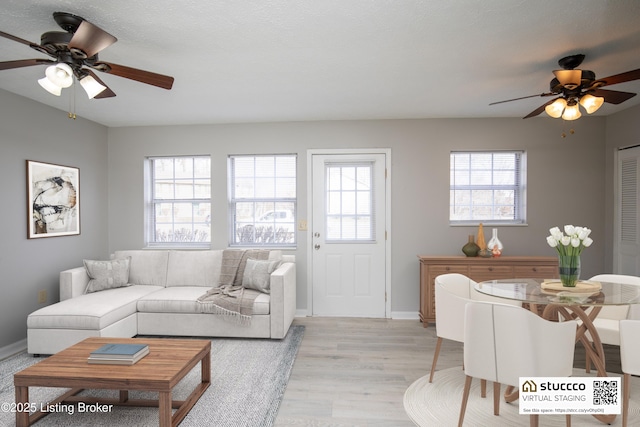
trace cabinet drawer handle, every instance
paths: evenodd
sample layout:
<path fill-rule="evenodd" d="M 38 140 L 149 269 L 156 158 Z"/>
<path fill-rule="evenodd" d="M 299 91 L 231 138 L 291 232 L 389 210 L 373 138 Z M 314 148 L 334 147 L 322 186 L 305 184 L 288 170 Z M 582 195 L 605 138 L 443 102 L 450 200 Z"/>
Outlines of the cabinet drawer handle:
<path fill-rule="evenodd" d="M 488 267 L 489 272 L 490 271 L 493 271 L 493 267 Z"/>
<path fill-rule="evenodd" d="M 446 271 L 450 271 L 450 267 L 446 267 L 445 269 Z"/>
<path fill-rule="evenodd" d="M 537 272 L 538 271 L 536 267 L 534 267 L 532 268 L 533 272 Z"/>

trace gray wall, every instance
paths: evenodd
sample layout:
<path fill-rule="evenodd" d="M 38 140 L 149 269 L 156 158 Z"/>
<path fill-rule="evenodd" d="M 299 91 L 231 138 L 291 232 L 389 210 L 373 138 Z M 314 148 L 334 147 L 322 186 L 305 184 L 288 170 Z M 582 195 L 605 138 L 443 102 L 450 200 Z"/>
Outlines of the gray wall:
<path fill-rule="evenodd" d="M 562 122 L 548 118 L 520 119 L 445 119 L 244 124 L 159 127 L 111 128 L 109 132 L 109 250 L 143 248 L 143 159 L 151 155 L 206 154 L 212 155 L 213 181 L 213 248 L 227 247 L 226 183 L 226 159 L 229 154 L 254 153 L 298 153 L 298 219 L 308 219 L 306 190 L 307 186 L 306 153 L 308 149 L 381 147 L 392 149 L 392 222 L 391 227 L 392 313 L 403 315 L 418 312 L 418 254 L 442 255 L 462 255 L 461 248 L 467 241 L 467 234 L 476 234 L 476 227 L 452 227 L 448 225 L 449 181 L 449 152 L 453 149 L 526 149 L 528 157 L 528 226 L 500 227 L 500 237 L 505 246 L 504 255 L 556 255 L 546 242 L 549 227 L 569 224 L 590 226 L 595 244 L 583 253 L 583 276 L 588 277 L 603 270 L 605 256 L 604 215 L 605 165 L 603 161 L 605 148 L 605 118 L 587 117 L 573 123 L 575 133 L 562 138 Z M 305 232 L 299 232 L 299 245 L 294 252 L 298 260 L 298 310 L 307 310 L 307 256 L 309 244 Z"/>
<path fill-rule="evenodd" d="M 38 290 L 47 290 L 49 304 L 58 300 L 58 275 L 61 270 L 81 265 L 83 258 L 107 256 L 107 128 L 80 118 L 74 120 L 68 119 L 65 113 L 13 94 L 0 90 L 0 181 L 2 185 L 3 209 L 0 242 L 0 326 L 0 349 L 25 339 L 27 315 L 45 304 L 38 304 Z M 26 159 L 78 167 L 80 171 L 81 236 L 74 236 L 33 239 L 27 239 Z"/>
<path fill-rule="evenodd" d="M 309 148 L 380 147 L 392 149 L 392 312 L 415 313 L 418 309 L 418 254 L 461 255 L 460 249 L 476 227 L 449 227 L 448 222 L 448 156 L 450 149 L 526 149 L 528 153 L 528 227 L 500 227 L 500 236 L 505 246 L 505 255 L 555 255 L 544 241 L 549 227 L 571 223 L 592 227 L 595 244 L 583 253 L 584 276 L 611 271 L 613 176 L 612 148 L 639 143 L 640 129 L 636 124 L 640 106 L 606 118 L 584 117 L 573 124 L 576 133 L 563 139 L 559 135 L 570 128 L 559 121 L 545 118 L 523 119 L 449 119 L 321 122 L 160 127 L 108 128 L 79 118 L 74 121 L 67 119 L 65 113 L 0 90 L 0 172 L 5 200 L 3 233 L 0 242 L 0 325 L 0 351 L 26 338 L 26 315 L 42 305 L 37 304 L 37 291 L 47 289 L 50 303 L 57 300 L 59 271 L 81 265 L 83 258 L 105 258 L 112 250 L 143 247 L 142 162 L 146 155 L 212 154 L 214 171 L 213 247 L 220 248 L 227 246 L 226 189 L 226 155 L 242 153 L 299 153 L 299 219 L 307 219 L 306 152 Z M 79 166 L 81 178 L 81 236 L 27 240 L 25 159 Z M 296 254 L 298 258 L 298 308 L 305 311 L 307 299 L 306 266 L 308 241 L 302 232 Z"/>

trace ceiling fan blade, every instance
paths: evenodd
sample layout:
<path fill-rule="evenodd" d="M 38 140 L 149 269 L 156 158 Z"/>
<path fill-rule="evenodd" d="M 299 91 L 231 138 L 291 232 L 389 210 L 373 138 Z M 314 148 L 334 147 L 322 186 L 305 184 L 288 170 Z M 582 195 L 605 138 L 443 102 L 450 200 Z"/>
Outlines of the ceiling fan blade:
<path fill-rule="evenodd" d="M 69 43 L 69 49 L 78 49 L 85 53 L 87 57 L 91 57 L 117 41 L 117 38 L 115 37 L 91 23 L 83 20 L 77 29 Z"/>
<path fill-rule="evenodd" d="M 490 103 L 489 105 L 494 105 L 502 103 L 510 102 L 514 101 L 519 100 L 536 97 L 543 97 L 557 95 L 553 93 L 541 93 L 543 94 L 539 94 L 527 96 L 511 99 L 500 101 Z"/>
<path fill-rule="evenodd" d="M 91 70 L 87 69 L 84 69 L 84 71 L 87 71 L 89 75 L 91 75 L 97 82 L 106 87 L 107 88 L 94 97 L 94 99 L 100 99 L 114 97 L 117 95 Z"/>
<path fill-rule="evenodd" d="M 169 90 L 171 89 L 174 81 L 173 77 L 133 68 L 116 64 L 104 62 L 99 62 L 95 64 L 95 68 L 102 71 L 122 77 L 134 80 L 143 83 L 155 86 Z"/>
<path fill-rule="evenodd" d="M 534 117 L 540 114 L 544 111 L 546 106 L 551 104 L 552 103 L 557 99 L 561 97 L 557 97 L 547 102 L 536 109 L 523 118 L 524 119 Z"/>
<path fill-rule="evenodd" d="M 634 93 L 618 91 L 609 90 L 601 89 L 596 89 L 592 92 L 588 92 L 595 96 L 602 97 L 604 98 L 605 102 L 613 104 L 619 104 L 637 95 Z"/>
<path fill-rule="evenodd" d="M 637 70 L 633 70 L 615 75 L 610 76 L 602 79 L 598 79 L 598 81 L 603 81 L 606 83 L 603 85 L 612 85 L 640 79 L 640 69 L 635 69 Z"/>
<path fill-rule="evenodd" d="M 16 36 L 14 36 L 5 32 L 0 31 L 0 36 L 4 37 L 11 40 L 24 44 L 42 53 L 46 54 L 51 55 L 44 47 L 36 43 L 34 43 Z"/>
<path fill-rule="evenodd" d="M 4 70 L 32 66 L 36 65 L 49 64 L 47 63 L 55 64 L 55 62 L 47 59 L 27 59 L 23 60 L 19 60 L 0 62 L 0 70 Z"/>
<path fill-rule="evenodd" d="M 0 36 L 4 37 L 11 40 L 30 46 L 34 45 L 38 46 L 38 45 L 29 41 L 7 33 L 0 31 Z"/>

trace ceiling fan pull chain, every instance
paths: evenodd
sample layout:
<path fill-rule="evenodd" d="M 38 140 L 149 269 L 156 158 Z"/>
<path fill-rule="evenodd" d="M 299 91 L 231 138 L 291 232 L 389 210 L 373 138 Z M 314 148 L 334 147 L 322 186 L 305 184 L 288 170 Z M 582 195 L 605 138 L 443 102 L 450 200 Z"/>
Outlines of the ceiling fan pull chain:
<path fill-rule="evenodd" d="M 75 120 L 76 119 L 75 106 L 76 85 L 74 81 L 74 84 L 72 85 L 72 89 L 69 93 L 69 107 L 68 118 Z"/>

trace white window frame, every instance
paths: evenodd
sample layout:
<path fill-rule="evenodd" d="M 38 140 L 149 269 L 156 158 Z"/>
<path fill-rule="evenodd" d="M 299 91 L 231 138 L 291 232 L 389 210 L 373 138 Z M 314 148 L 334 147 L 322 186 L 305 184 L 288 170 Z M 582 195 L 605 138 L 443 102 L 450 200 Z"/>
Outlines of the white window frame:
<path fill-rule="evenodd" d="M 192 241 L 167 241 L 157 240 L 156 213 L 157 206 L 161 204 L 178 203 L 196 203 L 209 204 L 209 212 L 211 212 L 212 206 L 212 201 L 211 194 L 206 197 L 178 198 L 157 198 L 155 192 L 155 187 L 156 179 L 154 171 L 154 163 L 156 160 L 199 159 L 207 158 L 211 163 L 211 157 L 208 155 L 190 155 L 186 156 L 150 156 L 145 159 L 145 239 L 146 247 L 153 248 L 210 248 L 212 235 L 211 228 L 211 214 L 204 223 L 208 226 L 208 240 Z M 198 223 L 201 229 L 203 222 L 192 218 L 191 229 L 194 230 Z M 206 178 L 199 177 L 198 179 L 208 179 L 209 186 L 211 189 L 211 168 Z M 182 178 L 176 178 L 174 173 L 173 182 L 179 182 Z M 190 179 L 196 179 L 195 174 Z"/>
<path fill-rule="evenodd" d="M 248 154 L 244 155 L 228 155 L 228 185 L 229 247 L 291 248 L 296 248 L 297 242 L 297 154 Z M 250 197 L 240 197 L 236 195 L 235 171 L 234 166 L 235 159 L 263 158 L 270 158 L 274 160 L 280 157 L 286 157 L 293 158 L 296 166 L 294 168 L 295 173 L 294 180 L 296 189 L 294 197 Z M 273 229 L 278 231 L 271 238 L 261 241 L 261 237 L 269 233 L 261 233 L 260 227 L 269 227 L 269 224 L 261 225 L 256 217 L 266 212 L 253 212 L 253 221 L 243 221 L 246 225 L 254 227 L 254 232 L 252 240 L 244 241 L 236 232 L 238 219 L 236 215 L 237 203 L 249 204 L 274 203 L 274 207 L 280 203 L 293 205 L 290 216 L 281 223 L 274 221 Z M 278 242 L 282 236 L 281 231 L 291 241 Z M 277 170 L 272 178 L 275 180 L 279 178 Z M 257 177 L 254 170 L 254 179 Z"/>
<path fill-rule="evenodd" d="M 480 223 L 487 225 L 526 225 L 527 214 L 526 203 L 526 181 L 527 169 L 526 152 L 522 150 L 495 150 L 469 151 L 450 151 L 450 194 L 449 217 L 450 225 L 476 225 Z M 454 155 L 491 155 L 491 163 L 489 167 L 484 169 L 458 169 L 454 163 Z M 513 209 L 514 215 L 512 219 L 501 218 L 496 216 L 496 207 L 503 204 L 496 201 L 496 194 L 503 190 L 514 192 Z M 473 215 L 474 192 L 493 192 L 493 197 L 489 204 L 483 202 L 482 206 L 489 207 L 494 216 Z M 499 169 L 494 162 L 494 155 L 514 154 L 515 160 L 515 169 Z M 503 184 L 495 182 L 495 178 L 500 171 L 514 171 L 514 184 Z M 473 182 L 474 171 L 491 177 L 489 182 L 477 184 Z M 454 212 L 458 207 L 468 208 L 469 217 L 462 219 L 455 219 Z M 459 199 L 455 197 L 457 191 L 470 192 L 468 200 L 461 204 L 458 203 Z M 468 170 L 468 176 L 456 183 L 456 176 L 464 175 Z"/>

